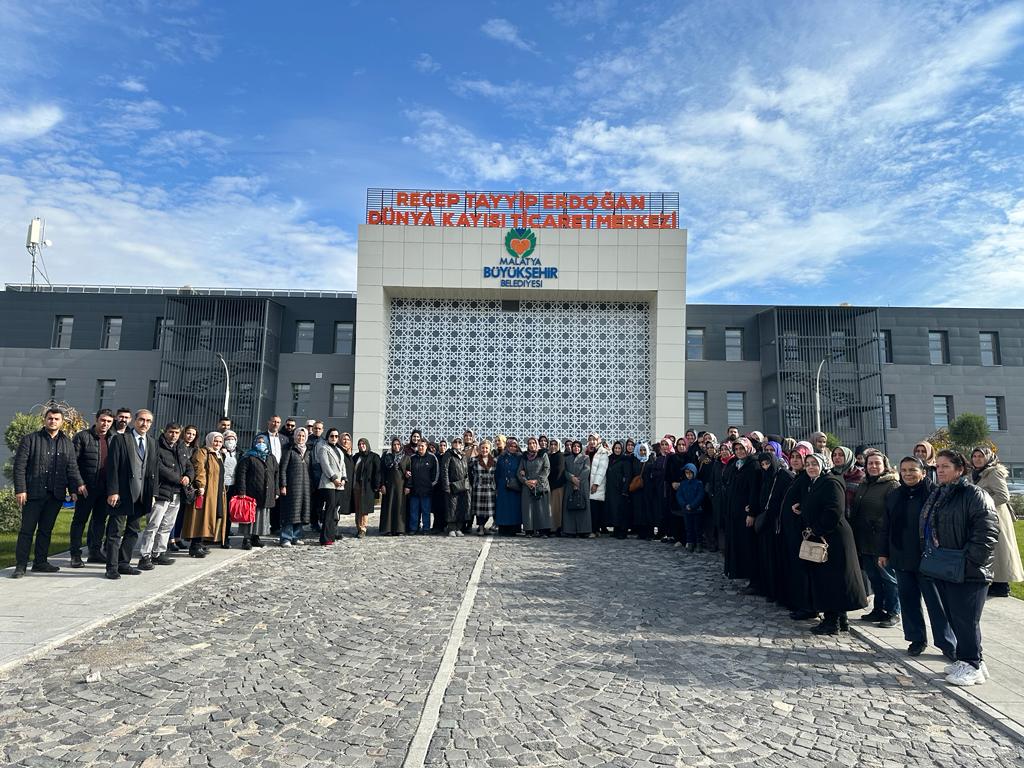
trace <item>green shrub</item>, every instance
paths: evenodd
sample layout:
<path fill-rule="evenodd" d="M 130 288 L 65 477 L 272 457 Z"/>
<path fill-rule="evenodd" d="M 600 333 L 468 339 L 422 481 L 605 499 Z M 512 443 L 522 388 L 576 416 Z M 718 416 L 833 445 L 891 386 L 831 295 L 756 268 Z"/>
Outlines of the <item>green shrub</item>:
<path fill-rule="evenodd" d="M 0 488 L 0 533 L 15 532 L 19 530 L 21 522 L 21 512 L 16 500 L 14 489 L 11 487 Z"/>
<path fill-rule="evenodd" d="M 1012 494 L 1010 497 L 1009 505 L 1014 517 L 1018 520 L 1024 520 L 1024 495 L 1020 495 Z"/>

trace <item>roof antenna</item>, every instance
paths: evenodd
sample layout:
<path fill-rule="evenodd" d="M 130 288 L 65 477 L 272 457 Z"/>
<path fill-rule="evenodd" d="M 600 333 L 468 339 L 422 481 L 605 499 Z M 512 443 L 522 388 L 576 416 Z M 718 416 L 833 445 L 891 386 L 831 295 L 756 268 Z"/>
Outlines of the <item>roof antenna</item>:
<path fill-rule="evenodd" d="M 31 255 L 32 261 L 30 288 L 32 292 L 36 292 L 36 277 L 37 271 L 47 286 L 53 288 L 46 272 L 42 256 L 42 248 L 52 246 L 52 241 L 44 238 L 45 221 L 39 217 L 34 217 L 29 224 L 26 242 L 26 248 Z"/>

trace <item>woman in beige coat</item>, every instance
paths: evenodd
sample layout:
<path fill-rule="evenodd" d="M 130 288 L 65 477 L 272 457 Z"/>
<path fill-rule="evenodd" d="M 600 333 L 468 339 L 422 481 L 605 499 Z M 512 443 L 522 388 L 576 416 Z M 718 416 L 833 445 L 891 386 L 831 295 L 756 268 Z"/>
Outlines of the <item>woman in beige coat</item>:
<path fill-rule="evenodd" d="M 198 449 L 193 453 L 192 462 L 195 469 L 195 486 L 197 494 L 203 496 L 202 507 L 197 502 L 186 517 L 183 529 L 183 537 L 190 540 L 189 557 L 201 557 L 205 555 L 203 545 L 204 541 L 224 543 L 228 510 L 224 481 L 223 464 L 219 453 L 223 443 L 223 435 L 218 432 L 209 432 L 206 437 L 204 447 Z"/>
<path fill-rule="evenodd" d="M 972 451 L 971 458 L 974 483 L 988 493 L 992 498 L 996 509 L 999 526 L 999 536 L 995 549 L 995 558 L 993 566 L 993 582 L 990 586 L 988 594 L 992 597 L 1009 597 L 1009 583 L 1024 581 L 1024 570 L 1015 534 L 1013 514 L 1009 506 L 1010 498 L 1007 483 L 1008 472 L 995 455 L 987 446 L 978 446 Z"/>

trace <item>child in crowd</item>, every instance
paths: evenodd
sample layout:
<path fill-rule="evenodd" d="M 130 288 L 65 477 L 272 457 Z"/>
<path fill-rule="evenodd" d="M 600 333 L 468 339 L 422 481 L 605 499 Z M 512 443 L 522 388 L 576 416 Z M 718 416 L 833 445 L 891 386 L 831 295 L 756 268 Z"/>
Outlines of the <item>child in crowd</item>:
<path fill-rule="evenodd" d="M 702 522 L 701 517 L 703 509 L 704 490 L 703 483 L 696 478 L 697 471 L 694 464 L 689 463 L 684 466 L 684 480 L 680 483 L 676 493 L 676 499 L 683 514 L 683 519 L 685 530 L 685 545 L 688 552 L 702 551 L 701 538 Z"/>

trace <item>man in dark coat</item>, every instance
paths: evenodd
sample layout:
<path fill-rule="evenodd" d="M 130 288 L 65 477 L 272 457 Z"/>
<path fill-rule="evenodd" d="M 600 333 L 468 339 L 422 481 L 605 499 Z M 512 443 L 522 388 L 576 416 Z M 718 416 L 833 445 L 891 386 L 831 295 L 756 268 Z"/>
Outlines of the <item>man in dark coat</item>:
<path fill-rule="evenodd" d="M 106 466 L 114 416 L 110 409 L 103 409 L 96 413 L 94 425 L 77 433 L 72 440 L 76 455 L 77 465 L 87 492 L 78 496 L 70 531 L 71 568 L 85 567 L 81 556 L 82 536 L 85 530 L 89 563 L 104 563 L 103 546 L 108 508 L 106 504 Z"/>
<path fill-rule="evenodd" d="M 182 496 L 195 479 L 195 468 L 186 456 L 180 441 L 181 425 L 171 422 L 166 425 L 163 433 L 157 441 L 158 479 L 154 503 L 141 538 L 139 570 L 152 570 L 155 565 L 170 565 L 175 562 L 167 553 L 169 537 L 178 515 Z"/>
<path fill-rule="evenodd" d="M 428 534 L 431 526 L 431 503 L 433 490 L 439 480 L 439 466 L 436 456 L 427 452 L 427 441 L 419 440 L 416 445 L 416 453 L 411 457 L 406 459 L 407 464 L 405 470 L 406 482 L 404 491 L 408 498 L 408 532 L 416 534 Z M 435 514 L 442 514 L 441 510 L 437 510 Z"/>
<path fill-rule="evenodd" d="M 157 443 L 149 433 L 154 418 L 149 410 L 136 411 L 132 428 L 112 439 L 107 466 L 107 501 L 110 508 L 107 530 L 106 557 L 106 578 L 117 579 L 122 575 L 138 575 L 143 571 L 131 565 L 131 557 L 140 533 L 139 519 L 150 514 L 159 483 L 159 464 Z"/>
<path fill-rule="evenodd" d="M 16 499 L 22 512 L 22 520 L 16 546 L 16 565 L 13 578 L 21 578 L 26 574 L 31 541 L 35 534 L 35 555 L 32 571 L 49 573 L 59 571 L 59 567 L 47 561 L 52 531 L 67 493 L 75 500 L 78 494 L 87 492 L 79 472 L 71 439 L 62 433 L 63 413 L 59 408 L 49 408 L 44 415 L 44 427 L 22 438 L 13 460 L 13 470 Z"/>

